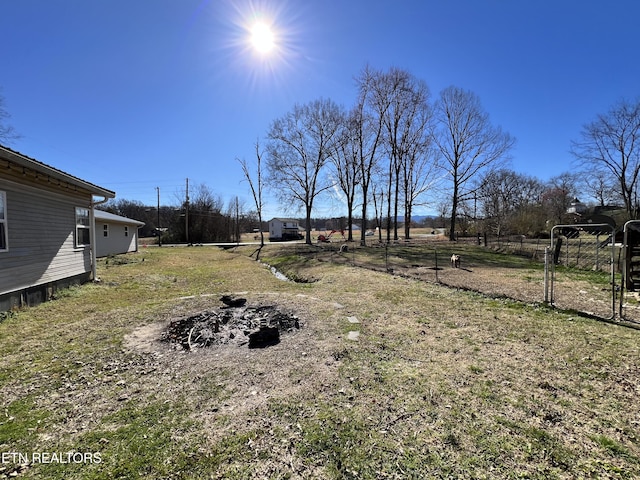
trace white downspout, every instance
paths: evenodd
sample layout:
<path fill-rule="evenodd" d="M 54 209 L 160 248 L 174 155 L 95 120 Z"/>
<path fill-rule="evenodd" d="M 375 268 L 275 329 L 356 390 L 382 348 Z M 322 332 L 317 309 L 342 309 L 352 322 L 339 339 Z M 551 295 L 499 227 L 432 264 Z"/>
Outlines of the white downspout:
<path fill-rule="evenodd" d="M 91 208 L 89 209 L 90 219 L 90 248 L 92 276 L 92 281 L 98 281 L 97 276 L 97 272 L 96 239 L 95 219 L 94 210 L 95 206 L 100 205 L 106 203 L 109 199 L 107 196 L 103 197 L 103 200 L 95 201 L 92 196 L 91 204 Z"/>

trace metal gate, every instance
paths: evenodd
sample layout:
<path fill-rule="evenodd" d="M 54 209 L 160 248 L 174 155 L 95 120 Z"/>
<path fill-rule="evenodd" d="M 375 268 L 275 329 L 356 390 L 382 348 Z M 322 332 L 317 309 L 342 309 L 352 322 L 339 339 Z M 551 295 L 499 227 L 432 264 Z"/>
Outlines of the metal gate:
<path fill-rule="evenodd" d="M 551 246 L 545 252 L 545 301 L 561 309 L 573 310 L 607 319 L 614 319 L 616 312 L 616 290 L 620 287 L 615 284 L 616 258 L 615 228 L 607 224 L 575 224 L 573 225 L 557 225 L 551 229 Z"/>
<path fill-rule="evenodd" d="M 623 233 L 623 258 L 622 279 L 620 289 L 620 293 L 619 314 L 621 319 L 635 323 L 640 323 L 640 220 L 628 221 L 624 226 Z"/>

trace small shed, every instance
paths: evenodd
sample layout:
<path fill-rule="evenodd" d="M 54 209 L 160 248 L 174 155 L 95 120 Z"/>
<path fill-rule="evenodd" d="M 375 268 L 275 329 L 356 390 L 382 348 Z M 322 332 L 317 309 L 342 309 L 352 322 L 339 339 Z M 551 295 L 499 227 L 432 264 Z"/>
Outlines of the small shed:
<path fill-rule="evenodd" d="M 269 241 L 277 241 L 298 240 L 304 238 L 300 231 L 299 223 L 297 219 L 274 218 L 269 221 Z"/>
<path fill-rule="evenodd" d="M 100 210 L 95 210 L 96 252 L 97 257 L 101 257 L 138 251 L 138 229 L 144 226 L 144 222 L 139 221 Z"/>

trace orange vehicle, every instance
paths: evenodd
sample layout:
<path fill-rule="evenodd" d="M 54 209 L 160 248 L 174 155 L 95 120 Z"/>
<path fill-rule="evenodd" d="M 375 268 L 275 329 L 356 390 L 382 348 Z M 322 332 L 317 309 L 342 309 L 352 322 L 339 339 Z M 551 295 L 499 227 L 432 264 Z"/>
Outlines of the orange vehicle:
<path fill-rule="evenodd" d="M 333 234 L 336 233 L 340 233 L 342 236 L 343 240 L 345 239 L 344 232 L 343 228 L 342 230 L 333 230 L 327 235 L 322 234 L 318 235 L 318 243 L 330 243 L 330 239 Z"/>

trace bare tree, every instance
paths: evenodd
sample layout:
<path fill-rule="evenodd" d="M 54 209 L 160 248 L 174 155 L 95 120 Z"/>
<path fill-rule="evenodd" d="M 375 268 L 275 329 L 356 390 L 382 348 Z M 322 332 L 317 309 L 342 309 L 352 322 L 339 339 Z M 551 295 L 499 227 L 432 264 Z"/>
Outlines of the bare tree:
<path fill-rule="evenodd" d="M 158 209 L 145 206 L 141 201 L 122 199 L 110 199 L 109 201 L 98 206 L 97 208 L 114 214 L 145 222 L 145 224 L 137 231 L 140 237 L 150 236 L 152 234 L 159 233 L 156 229 L 158 214 Z"/>
<path fill-rule="evenodd" d="M 438 218 L 442 225 L 442 229 L 446 228 L 446 219 L 449 214 L 450 210 L 450 203 L 447 201 L 443 200 L 439 202 L 438 202 L 437 206 Z"/>
<path fill-rule="evenodd" d="M 285 203 L 299 203 L 305 209 L 306 219 L 306 243 L 311 245 L 311 216 L 314 200 L 323 192 L 334 185 L 322 173 L 331 153 L 335 150 L 335 144 L 339 139 L 340 126 L 343 110 L 330 100 L 320 99 L 301 106 L 297 105 L 283 117 L 273 122 L 268 133 L 269 143 L 267 149 L 269 155 L 267 164 L 270 182 L 276 190 L 276 195 Z"/>
<path fill-rule="evenodd" d="M 421 195 L 431 188 L 438 181 L 436 173 L 437 164 L 434 150 L 431 145 L 430 125 L 432 120 L 431 110 L 425 102 L 419 101 L 415 104 L 416 110 L 412 116 L 411 124 L 407 126 L 402 143 L 401 168 L 401 186 L 404 203 L 404 229 L 405 239 L 409 239 L 413 208 L 418 202 Z"/>
<path fill-rule="evenodd" d="M 388 159 L 386 178 L 386 193 L 388 210 L 387 219 L 387 242 L 390 242 L 391 222 L 391 194 L 393 190 L 394 166 L 387 140 L 387 120 L 393 99 L 393 93 L 396 87 L 391 76 L 385 72 L 373 70 L 367 67 L 359 79 L 359 98 L 358 107 L 367 114 L 362 118 L 370 120 L 368 124 L 375 129 L 375 150 L 382 146 Z M 383 167 L 379 162 L 380 159 L 373 155 L 367 157 L 369 179 L 374 172 L 379 175 Z M 383 204 L 376 206 L 382 211 Z"/>
<path fill-rule="evenodd" d="M 451 217 L 449 239 L 455 240 L 456 217 L 459 203 L 471 197 L 473 191 L 466 188 L 475 177 L 485 169 L 505 158 L 515 141 L 510 135 L 490 123 L 489 116 L 483 109 L 477 96 L 472 92 L 452 86 L 443 90 L 436 105 L 436 120 L 438 125 L 434 138 L 443 159 L 443 164 L 451 182 Z"/>
<path fill-rule="evenodd" d="M 404 70 L 392 68 L 388 72 L 366 70 L 361 83 L 361 91 L 366 88 L 366 100 L 374 117 L 378 121 L 383 133 L 384 148 L 388 161 L 386 172 L 387 232 L 387 241 L 391 241 L 391 229 L 393 221 L 394 240 L 398 240 L 398 212 L 402 194 L 407 192 L 407 181 L 411 181 L 411 170 L 418 158 L 416 146 L 423 147 L 427 129 L 426 126 L 431 117 L 428 103 L 429 93 L 427 85 Z M 410 212 L 410 206 L 404 196 L 405 215 Z"/>
<path fill-rule="evenodd" d="M 259 141 L 256 141 L 255 150 L 257 165 L 255 182 L 245 159 L 242 160 L 236 159 L 240 164 L 244 175 L 250 186 L 258 217 L 261 243 L 259 248 L 253 253 L 256 253 L 256 260 L 258 261 L 260 256 L 261 250 L 264 246 L 264 233 L 262 227 L 262 214 L 263 206 L 262 193 L 263 189 L 262 174 L 262 160 L 263 152 L 260 150 Z"/>
<path fill-rule="evenodd" d="M 148 206 L 137 200 L 117 199 L 112 199 L 104 204 L 98 206 L 99 209 L 118 215 L 141 221 L 145 223 L 138 231 L 139 237 L 148 237 L 162 234 L 161 226 L 176 223 L 175 218 L 180 215 L 173 206 Z"/>
<path fill-rule="evenodd" d="M 12 144 L 13 142 L 21 137 L 15 130 L 8 122 L 11 116 L 5 108 L 5 99 L 0 92 L 0 143 L 4 143 L 6 145 Z"/>
<path fill-rule="evenodd" d="M 229 238 L 238 243 L 240 242 L 241 232 L 241 224 L 244 219 L 243 210 L 244 212 L 244 202 L 241 202 L 238 196 L 234 196 L 229 202 L 225 216 Z"/>
<path fill-rule="evenodd" d="M 338 141 L 334 143 L 334 151 L 331 155 L 331 162 L 333 166 L 336 178 L 336 184 L 345 196 L 347 207 L 347 221 L 348 241 L 353 241 L 353 216 L 354 206 L 357 188 L 360 182 L 361 174 L 360 164 L 361 154 L 361 145 L 359 139 L 359 130 L 357 113 L 352 113 L 345 118 L 341 128 Z"/>
<path fill-rule="evenodd" d="M 421 196 L 433 187 L 438 180 L 435 172 L 437 165 L 433 160 L 432 149 L 421 149 L 417 147 L 410 151 L 405 163 L 403 181 L 404 203 L 404 232 L 405 238 L 410 239 L 410 231 L 413 214 L 413 207 L 428 204 L 420 201 Z"/>
<path fill-rule="evenodd" d="M 406 145 L 406 129 L 410 127 L 410 122 L 407 118 L 407 111 L 412 108 L 412 96 L 411 83 L 412 79 L 409 73 L 398 69 L 392 69 L 383 77 L 390 104 L 384 119 L 386 130 L 386 146 L 389 159 L 387 202 L 387 241 L 389 237 L 392 218 L 393 222 L 394 240 L 398 240 L 398 226 L 399 178 L 403 163 Z M 394 207 L 393 217 L 391 211 L 392 200 Z"/>
<path fill-rule="evenodd" d="M 411 167 L 408 158 L 411 152 L 416 156 L 416 147 L 422 146 L 427 123 L 430 119 L 428 103 L 429 91 L 425 83 L 416 79 L 406 71 L 392 68 L 385 76 L 387 91 L 390 96 L 390 105 L 385 116 L 385 125 L 387 132 L 386 144 L 390 158 L 388 197 L 388 215 L 392 216 L 390 206 L 393 184 L 393 210 L 394 240 L 398 240 L 398 211 L 401 189 L 407 185 L 401 183 L 403 170 L 406 174 Z"/>
<path fill-rule="evenodd" d="M 511 233 L 532 234 L 540 230 L 540 225 L 536 214 L 539 209 L 542 194 L 544 190 L 544 186 L 538 179 L 506 169 L 489 171 L 479 182 L 478 197 L 486 228 L 498 236 Z"/>
<path fill-rule="evenodd" d="M 515 199 L 518 194 L 518 180 L 517 173 L 510 170 L 502 169 L 497 171 L 490 171 L 481 179 L 478 194 L 480 200 L 485 221 L 485 226 L 494 234 L 500 236 L 508 229 L 508 220 L 514 209 Z"/>
<path fill-rule="evenodd" d="M 562 174 L 552 177 L 547 184 L 546 188 L 542 195 L 542 203 L 548 218 L 559 224 L 567 222 L 567 212 L 573 199 L 577 194 L 577 182 L 576 175 L 569 172 L 564 172 Z"/>
<path fill-rule="evenodd" d="M 201 183 L 192 187 L 189 198 L 182 205 L 182 209 L 185 213 L 184 226 L 180 220 L 179 225 L 173 228 L 177 232 L 183 231 L 187 243 L 200 243 L 209 242 L 230 241 L 229 219 L 223 215 L 224 202 L 219 195 L 215 195 L 211 189 L 205 184 Z M 186 216 L 188 210 L 188 218 Z"/>
<path fill-rule="evenodd" d="M 616 184 L 630 218 L 636 218 L 638 211 L 638 183 L 640 171 L 640 100 L 633 102 L 622 100 L 605 114 L 601 114 L 592 122 L 583 126 L 580 140 L 572 142 L 572 153 L 589 171 L 605 169 Z"/>
<path fill-rule="evenodd" d="M 381 244 L 382 242 L 382 208 L 384 201 L 384 190 L 378 190 L 374 183 L 373 192 L 373 198 L 374 208 L 376 219 L 376 228 L 378 231 L 378 239 Z"/>
<path fill-rule="evenodd" d="M 580 177 L 580 181 L 582 185 L 582 189 L 589 194 L 592 198 L 596 200 L 597 205 L 602 207 L 615 204 L 623 199 L 617 188 L 617 183 L 610 173 L 602 168 L 592 168 L 589 172 L 585 172 Z"/>
<path fill-rule="evenodd" d="M 351 127 L 354 131 L 354 137 L 358 145 L 361 193 L 362 199 L 362 220 L 360 244 L 366 246 L 366 235 L 367 207 L 369 199 L 369 189 L 377 165 L 379 148 L 381 144 L 384 124 L 383 120 L 388 106 L 388 99 L 379 95 L 380 91 L 376 87 L 378 75 L 367 66 L 356 80 L 358 87 L 358 100 L 351 117 L 352 121 Z M 376 200 L 376 191 L 373 195 L 376 220 L 380 236 L 381 231 Z"/>

